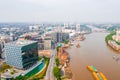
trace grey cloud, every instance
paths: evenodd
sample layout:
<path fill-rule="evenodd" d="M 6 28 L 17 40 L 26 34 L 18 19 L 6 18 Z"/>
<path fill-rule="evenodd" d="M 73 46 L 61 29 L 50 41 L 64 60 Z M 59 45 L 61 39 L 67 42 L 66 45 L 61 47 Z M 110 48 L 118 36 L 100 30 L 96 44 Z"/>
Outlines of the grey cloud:
<path fill-rule="evenodd" d="M 51 22 L 62 22 L 66 21 L 77 22 L 119 22 L 120 20 L 119 13 L 120 15 L 120 9 L 119 11 L 120 5 L 119 6 L 120 1 L 118 0 L 0 0 L 0 22 L 44 22 L 42 21 Z"/>

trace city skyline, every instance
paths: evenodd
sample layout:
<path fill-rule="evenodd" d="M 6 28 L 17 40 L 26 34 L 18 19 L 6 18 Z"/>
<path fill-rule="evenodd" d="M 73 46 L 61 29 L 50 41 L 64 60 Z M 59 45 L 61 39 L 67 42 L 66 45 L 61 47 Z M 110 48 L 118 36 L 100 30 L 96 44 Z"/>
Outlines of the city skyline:
<path fill-rule="evenodd" d="M 120 13 L 119 9 L 120 5 L 119 6 L 120 1 L 118 0 L 105 0 L 107 1 L 99 0 L 64 0 L 44 0 L 11 0 L 9 1 L 5 0 L 1 0 L 0 3 L 0 11 L 1 9 L 0 16 L 0 22 L 89 22 L 102 23 L 102 22 L 106 23 L 111 22 L 115 23 L 119 23 L 120 19 L 119 17 L 118 17 Z"/>
<path fill-rule="evenodd" d="M 120 30 L 117 28 L 120 28 L 120 24 L 82 24 L 77 23 L 71 24 L 72 23 L 67 24 L 59 23 L 60 24 L 55 23 L 45 24 L 30 24 L 32 23 L 27 24 L 15 23 L 16 24 L 10 23 L 1 23 L 0 26 L 0 65 L 1 69 L 0 76 L 0 80 L 6 79 L 13 80 L 40 80 L 38 79 L 47 80 L 60 80 L 64 78 L 64 80 L 81 80 L 79 79 L 86 80 L 88 79 L 92 80 L 96 79 L 101 80 L 99 79 L 106 80 L 119 80 L 120 78 L 119 74 L 120 70 L 120 64 L 119 66 L 120 58 Z"/>

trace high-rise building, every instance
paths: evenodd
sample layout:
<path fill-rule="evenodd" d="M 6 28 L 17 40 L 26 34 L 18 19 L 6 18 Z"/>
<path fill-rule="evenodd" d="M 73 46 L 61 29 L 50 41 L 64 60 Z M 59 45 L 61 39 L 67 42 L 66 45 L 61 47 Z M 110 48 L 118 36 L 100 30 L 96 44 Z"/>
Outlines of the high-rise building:
<path fill-rule="evenodd" d="M 4 43 L 10 42 L 10 37 L 7 35 L 0 35 L 0 40 Z"/>
<path fill-rule="evenodd" d="M 52 34 L 51 32 L 51 35 L 53 42 L 57 43 L 57 32 L 53 32 Z"/>
<path fill-rule="evenodd" d="M 29 26 L 29 30 L 31 31 L 32 30 L 39 30 L 40 27 L 36 25 L 32 26 Z"/>
<path fill-rule="evenodd" d="M 63 42 L 63 40 L 68 40 L 69 38 L 69 33 L 59 32 L 57 32 L 57 42 Z"/>
<path fill-rule="evenodd" d="M 68 40 L 69 38 L 69 33 L 62 33 L 62 42 L 64 40 Z"/>
<path fill-rule="evenodd" d="M 11 41 L 15 41 L 15 37 L 13 33 L 11 31 L 10 35 L 10 39 Z"/>
<path fill-rule="evenodd" d="M 5 54 L 6 63 L 15 67 L 22 69 L 26 69 L 33 65 L 33 64 L 37 62 L 38 58 L 38 42 L 37 41 L 23 40 L 19 40 L 17 41 L 16 41 L 8 43 L 5 44 L 5 49 L 4 47 L 5 51 L 6 56 Z"/>
<path fill-rule="evenodd" d="M 29 29 L 30 31 L 33 30 L 33 26 L 29 26 Z"/>
<path fill-rule="evenodd" d="M 57 32 L 57 42 L 62 42 L 62 32 Z"/>
<path fill-rule="evenodd" d="M 0 41 L 0 58 L 2 58 L 2 43 Z"/>
<path fill-rule="evenodd" d="M 78 32 L 79 34 L 80 30 L 80 24 L 76 24 L 76 32 Z"/>
<path fill-rule="evenodd" d="M 64 23 L 64 28 L 68 28 L 69 27 L 68 23 Z"/>
<path fill-rule="evenodd" d="M 52 41 L 50 36 L 46 36 L 44 39 L 44 49 L 47 50 L 51 49 L 51 43 Z"/>
<path fill-rule="evenodd" d="M 57 36 L 57 42 L 62 42 L 62 27 L 60 26 L 58 27 Z"/>
<path fill-rule="evenodd" d="M 4 59 L 5 58 L 4 49 L 4 44 L 0 39 L 0 58 Z"/>

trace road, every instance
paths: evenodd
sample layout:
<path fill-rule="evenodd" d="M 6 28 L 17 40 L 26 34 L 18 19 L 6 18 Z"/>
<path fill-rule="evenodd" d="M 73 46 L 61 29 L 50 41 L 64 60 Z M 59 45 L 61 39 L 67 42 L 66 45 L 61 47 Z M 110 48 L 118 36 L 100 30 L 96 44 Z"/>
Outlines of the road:
<path fill-rule="evenodd" d="M 45 80 L 55 80 L 55 78 L 53 74 L 53 69 L 55 65 L 55 61 L 56 49 L 54 49 L 52 53 L 53 53 L 50 58 L 50 60 L 47 71 L 46 70 L 46 75 L 44 79 Z"/>

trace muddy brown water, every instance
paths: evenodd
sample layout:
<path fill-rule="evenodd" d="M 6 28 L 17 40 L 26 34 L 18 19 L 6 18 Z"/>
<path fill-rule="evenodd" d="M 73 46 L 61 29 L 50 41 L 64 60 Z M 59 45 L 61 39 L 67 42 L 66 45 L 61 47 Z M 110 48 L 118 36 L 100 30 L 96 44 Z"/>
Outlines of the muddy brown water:
<path fill-rule="evenodd" d="M 109 80 L 120 80 L 120 60 L 116 60 L 116 58 L 120 58 L 120 53 L 117 52 L 112 49 L 106 45 L 105 40 L 105 36 L 109 33 L 92 33 L 90 34 L 85 36 L 86 38 L 86 40 L 79 42 L 80 44 L 80 48 L 76 48 L 76 46 L 75 45 L 70 48 L 67 49 L 67 50 L 70 55 L 70 60 L 71 68 L 73 75 L 72 80 L 94 80 L 94 79 L 91 72 L 90 73 L 86 67 L 89 65 L 93 65 L 97 68 L 99 72 L 103 72 L 104 74 L 108 79 Z M 115 59 L 113 59 L 113 56 L 115 56 Z"/>

